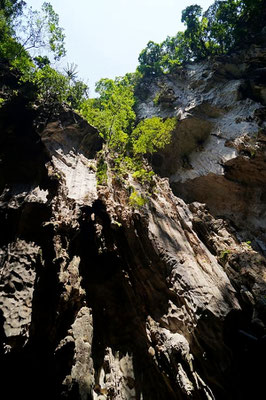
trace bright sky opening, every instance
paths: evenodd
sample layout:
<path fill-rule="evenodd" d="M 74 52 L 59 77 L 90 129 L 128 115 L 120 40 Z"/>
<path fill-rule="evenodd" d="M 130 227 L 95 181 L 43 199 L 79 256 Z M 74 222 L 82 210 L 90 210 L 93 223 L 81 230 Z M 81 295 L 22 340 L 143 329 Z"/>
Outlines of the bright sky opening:
<path fill-rule="evenodd" d="M 184 29 L 181 19 L 181 12 L 188 6 L 194 4 L 200 5 L 204 11 L 212 4 L 214 0 L 185 0 L 181 1 L 175 0 L 79 0 L 75 2 L 68 0 L 49 0 L 55 11 L 59 15 L 60 21 L 59 25 L 65 29 L 67 55 L 62 62 L 62 66 L 72 62 L 78 66 L 77 70 L 80 78 L 88 84 L 90 89 L 90 97 L 94 96 L 94 85 L 100 78 L 111 78 L 124 75 L 128 72 L 134 72 L 138 64 L 138 57 L 141 51 L 150 40 L 160 43 L 168 36 L 173 36 L 179 31 Z M 26 0 L 27 4 L 38 11 L 45 0 Z"/>

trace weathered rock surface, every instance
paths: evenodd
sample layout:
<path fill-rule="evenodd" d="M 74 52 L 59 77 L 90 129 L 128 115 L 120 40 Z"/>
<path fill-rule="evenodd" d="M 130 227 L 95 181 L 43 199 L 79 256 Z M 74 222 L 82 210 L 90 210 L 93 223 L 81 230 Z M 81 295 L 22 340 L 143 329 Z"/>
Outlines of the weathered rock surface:
<path fill-rule="evenodd" d="M 19 98 L 0 110 L 1 145 L 0 252 L 1 357 L 2 379 L 1 391 L 11 399 L 22 397 L 44 399 L 100 400 L 107 399 L 131 400 L 208 399 L 242 399 L 259 398 L 263 384 L 262 365 L 265 359 L 266 312 L 265 293 L 265 251 L 264 184 L 265 180 L 264 127 L 263 87 L 250 100 L 239 94 L 253 79 L 246 77 L 253 51 L 236 68 L 234 60 L 195 65 L 182 72 L 183 77 L 166 79 L 157 107 L 149 96 L 140 106 L 138 115 L 179 115 L 180 125 L 174 135 L 172 148 L 155 156 L 154 163 L 159 173 L 170 177 L 170 185 L 181 198 L 174 195 L 167 179 L 155 177 L 155 187 L 144 207 L 138 208 L 129 204 L 128 187 L 109 173 L 107 185 L 96 187 L 96 153 L 101 146 L 96 130 L 70 110 L 62 109 L 47 117 L 47 111 L 34 110 Z M 128 183 L 144 196 L 144 188 L 128 176 Z M 158 82 L 151 90 L 151 98 L 158 88 Z M 14 107 L 17 111 L 17 120 L 13 119 Z"/>
<path fill-rule="evenodd" d="M 173 140 L 169 146 L 154 156 L 153 163 L 156 170 L 160 175 L 169 177 L 171 186 L 175 194 L 189 203 L 195 201 L 206 203 L 213 215 L 227 217 L 236 224 L 244 227 L 265 240 L 265 184 L 266 180 L 265 157 L 266 128 L 265 117 L 265 73 L 266 49 L 260 45 L 254 45 L 244 51 L 210 60 L 199 64 L 188 65 L 177 74 L 155 80 L 144 90 L 145 96 L 138 106 L 138 114 L 140 118 L 158 115 L 165 118 L 175 116 L 180 120 L 173 134 Z M 164 96 L 159 96 L 158 104 L 153 101 L 156 95 L 172 91 L 172 102 L 165 102 Z"/>

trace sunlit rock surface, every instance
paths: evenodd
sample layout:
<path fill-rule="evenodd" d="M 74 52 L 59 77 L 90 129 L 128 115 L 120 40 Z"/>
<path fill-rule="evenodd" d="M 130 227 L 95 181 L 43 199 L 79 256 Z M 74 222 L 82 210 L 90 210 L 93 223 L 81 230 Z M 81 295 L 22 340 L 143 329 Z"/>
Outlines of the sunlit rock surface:
<path fill-rule="evenodd" d="M 186 67 L 178 76 L 167 77 L 141 89 L 137 118 L 153 116 L 177 116 L 179 120 L 171 145 L 153 157 L 154 167 L 161 177 L 155 177 L 156 189 L 142 208 L 129 205 L 127 188 L 113 176 L 108 176 L 107 186 L 96 186 L 96 154 L 102 144 L 95 129 L 70 110 L 62 108 L 48 118 L 45 110 L 35 110 L 19 100 L 0 109 L 1 172 L 0 177 L 0 258 L 1 266 L 0 299 L 2 390 L 11 399 L 22 397 L 41 399 L 97 400 L 110 399 L 129 400 L 210 399 L 258 399 L 263 386 L 263 364 L 265 360 L 266 309 L 265 296 L 265 110 L 264 85 L 258 85 L 256 71 L 265 60 L 265 51 L 254 46 L 249 52 Z M 157 91 L 161 91 L 158 104 L 153 101 Z M 141 186 L 132 180 L 141 194 Z"/>

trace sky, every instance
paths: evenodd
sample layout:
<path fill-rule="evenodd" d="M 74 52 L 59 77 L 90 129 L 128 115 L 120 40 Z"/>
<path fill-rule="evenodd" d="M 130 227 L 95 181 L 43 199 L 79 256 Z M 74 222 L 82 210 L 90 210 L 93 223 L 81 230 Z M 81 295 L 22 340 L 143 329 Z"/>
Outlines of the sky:
<path fill-rule="evenodd" d="M 112 78 L 124 75 L 128 72 L 134 72 L 138 64 L 138 56 L 150 40 L 160 43 L 168 36 L 173 36 L 179 31 L 184 29 L 181 19 L 181 12 L 188 6 L 194 4 L 200 5 L 204 11 L 215 1 L 213 0 L 120 0 L 48 0 L 52 5 L 60 20 L 59 25 L 64 28 L 67 55 L 61 63 L 61 68 L 68 63 L 76 63 L 79 77 L 87 83 L 90 89 L 90 97 L 94 97 L 94 84 L 102 78 Z M 34 9 L 40 9 L 44 0 L 26 0 L 27 4 Z"/>

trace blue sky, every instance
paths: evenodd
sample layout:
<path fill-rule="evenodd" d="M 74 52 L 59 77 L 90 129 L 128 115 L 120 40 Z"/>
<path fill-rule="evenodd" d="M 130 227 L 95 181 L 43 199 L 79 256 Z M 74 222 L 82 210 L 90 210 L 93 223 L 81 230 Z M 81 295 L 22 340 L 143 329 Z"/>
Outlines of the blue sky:
<path fill-rule="evenodd" d="M 181 11 L 189 5 L 200 4 L 205 11 L 215 0 L 185 0 L 181 2 L 177 0 L 57 0 L 49 0 L 53 7 L 60 17 L 60 26 L 65 29 L 67 56 L 61 64 L 73 63 L 78 66 L 79 76 L 90 86 L 90 97 L 94 96 L 94 84 L 101 78 L 112 78 L 123 75 L 128 72 L 134 72 L 138 63 L 138 55 L 150 40 L 161 43 L 168 35 L 172 36 L 184 28 L 181 22 Z M 35 9 L 40 9 L 44 0 L 26 0 L 27 4 Z"/>

